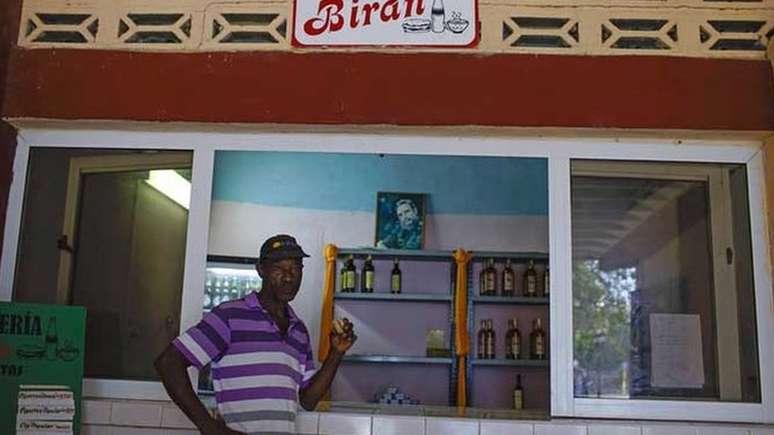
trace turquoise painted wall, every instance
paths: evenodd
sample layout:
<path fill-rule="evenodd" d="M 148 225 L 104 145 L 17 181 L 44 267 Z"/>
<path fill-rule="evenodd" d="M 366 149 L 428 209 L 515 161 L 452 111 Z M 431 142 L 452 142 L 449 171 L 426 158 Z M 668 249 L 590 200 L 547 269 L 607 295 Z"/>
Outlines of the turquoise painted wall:
<path fill-rule="evenodd" d="M 374 212 L 377 191 L 428 193 L 428 214 L 509 215 L 548 215 L 548 189 L 547 160 L 539 158 L 518 158 L 394 155 L 235 151 L 216 152 L 213 194 L 213 199 L 218 200 L 310 209 Z"/>

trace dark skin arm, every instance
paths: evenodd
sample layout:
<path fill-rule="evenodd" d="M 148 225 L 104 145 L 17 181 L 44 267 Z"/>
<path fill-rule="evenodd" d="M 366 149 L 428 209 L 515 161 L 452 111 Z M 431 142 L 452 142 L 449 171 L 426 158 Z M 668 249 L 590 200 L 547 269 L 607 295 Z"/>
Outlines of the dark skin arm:
<path fill-rule="evenodd" d="M 192 365 L 174 346 L 169 345 L 155 361 L 154 365 L 161 378 L 167 393 L 176 405 L 180 408 L 203 435 L 245 435 L 242 433 L 228 428 L 224 422 L 213 418 L 199 399 L 194 391 L 187 374 L 187 368 Z"/>
<path fill-rule="evenodd" d="M 313 411 L 323 396 L 329 389 L 345 353 L 353 345 L 357 338 L 353 331 L 353 324 L 346 319 L 343 319 L 344 322 L 343 333 L 337 333 L 333 331 L 330 336 L 330 351 L 322 366 L 312 378 L 307 388 L 300 391 L 299 396 L 301 406 L 308 411 Z"/>

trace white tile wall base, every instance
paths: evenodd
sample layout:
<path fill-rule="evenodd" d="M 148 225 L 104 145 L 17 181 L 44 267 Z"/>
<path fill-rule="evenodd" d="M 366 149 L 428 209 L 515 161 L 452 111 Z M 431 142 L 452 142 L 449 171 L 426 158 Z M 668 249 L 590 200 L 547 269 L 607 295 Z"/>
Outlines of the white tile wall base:
<path fill-rule="evenodd" d="M 600 424 L 596 424 L 588 426 L 588 435 L 642 435 L 642 427 L 635 425 Z"/>
<path fill-rule="evenodd" d="M 319 434 L 330 435 L 371 435 L 372 431 L 372 419 L 370 415 L 356 414 L 332 413 L 321 413 L 319 421 Z"/>
<path fill-rule="evenodd" d="M 426 420 L 426 435 L 479 435 L 479 421 L 470 419 L 458 419 L 448 418 L 428 417 Z"/>
<path fill-rule="evenodd" d="M 534 435 L 587 435 L 588 429 L 587 425 L 583 424 L 565 423 L 567 422 L 555 423 L 543 423 L 535 425 Z"/>
<path fill-rule="evenodd" d="M 556 419 L 550 422 L 533 421 L 478 420 L 454 418 L 393 416 L 360 414 L 301 412 L 296 421 L 297 433 L 308 435 L 774 435 L 774 425 L 730 425 L 669 422 L 669 423 L 604 420 Z M 81 435 L 196 435 L 199 433 L 182 413 L 170 402 L 85 399 L 83 403 L 83 423 Z"/>
<path fill-rule="evenodd" d="M 425 435 L 425 418 L 421 417 L 382 416 L 374 416 L 372 423 L 372 435 Z"/>

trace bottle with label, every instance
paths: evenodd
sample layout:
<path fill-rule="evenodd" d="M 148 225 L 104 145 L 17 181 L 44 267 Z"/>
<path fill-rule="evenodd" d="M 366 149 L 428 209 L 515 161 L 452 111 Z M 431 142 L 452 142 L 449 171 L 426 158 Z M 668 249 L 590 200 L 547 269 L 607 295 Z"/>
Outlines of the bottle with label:
<path fill-rule="evenodd" d="M 530 341 L 531 359 L 540 360 L 546 359 L 546 336 L 542 326 L 542 319 L 538 317 L 533 324 L 533 329 L 530 335 Z"/>
<path fill-rule="evenodd" d="M 445 9 L 443 0 L 433 0 L 431 12 L 431 28 L 434 33 L 440 33 L 444 32 L 446 19 L 445 14 Z"/>
<path fill-rule="evenodd" d="M 536 271 L 534 267 L 534 261 L 530 259 L 527 271 L 525 272 L 524 281 L 524 295 L 529 297 L 533 297 L 537 295 L 537 275 Z"/>
<path fill-rule="evenodd" d="M 391 293 L 396 294 L 401 293 L 402 287 L 402 276 L 401 271 L 399 266 L 399 262 L 398 258 L 394 258 L 394 266 L 391 273 Z"/>
<path fill-rule="evenodd" d="M 354 292 L 356 288 L 355 286 L 356 276 L 356 269 L 354 263 L 354 258 L 351 254 L 346 261 L 341 271 L 341 282 L 342 280 L 341 289 L 342 292 Z"/>
<path fill-rule="evenodd" d="M 495 359 L 496 355 L 495 354 L 495 349 L 496 337 L 495 332 L 493 326 L 493 320 L 489 318 L 488 323 L 488 336 L 486 353 L 487 355 L 487 359 Z"/>
<path fill-rule="evenodd" d="M 502 296 L 515 296 L 515 275 L 511 263 L 511 259 L 507 259 L 505 267 L 502 274 Z"/>
<path fill-rule="evenodd" d="M 487 321 L 482 319 L 481 324 L 479 331 L 477 335 L 477 355 L 478 359 L 486 359 L 486 353 L 488 336 L 487 329 Z"/>
<path fill-rule="evenodd" d="M 513 405 L 515 410 L 520 410 L 524 408 L 524 393 L 523 388 L 521 382 L 521 375 L 519 374 L 516 378 L 516 384 L 513 391 Z"/>
<path fill-rule="evenodd" d="M 521 359 L 521 335 L 518 329 L 518 318 L 513 318 L 508 320 L 508 330 L 506 334 L 506 353 L 505 358 L 514 360 Z"/>
<path fill-rule="evenodd" d="M 366 260 L 361 272 L 361 291 L 364 293 L 374 293 L 374 287 L 375 269 L 372 260 L 372 256 L 369 255 Z"/>
<path fill-rule="evenodd" d="M 550 295 L 550 281 L 549 268 L 547 264 L 546 266 L 543 278 L 543 296 L 545 297 L 549 297 Z"/>
<path fill-rule="evenodd" d="M 489 261 L 488 266 L 485 270 L 485 276 L 486 294 L 489 296 L 495 296 L 497 293 L 496 287 L 497 279 L 497 271 L 494 264 L 494 259 L 490 258 Z"/>
<path fill-rule="evenodd" d="M 45 338 L 45 350 L 46 360 L 53 361 L 57 359 L 58 357 L 57 353 L 58 349 L 58 337 L 56 319 L 55 317 L 51 316 L 48 321 L 47 330 Z"/>

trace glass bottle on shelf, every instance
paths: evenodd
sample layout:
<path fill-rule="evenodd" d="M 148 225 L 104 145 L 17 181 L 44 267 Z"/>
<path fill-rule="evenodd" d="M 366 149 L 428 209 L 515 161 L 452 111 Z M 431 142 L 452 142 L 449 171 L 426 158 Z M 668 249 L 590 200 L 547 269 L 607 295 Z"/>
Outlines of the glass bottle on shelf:
<path fill-rule="evenodd" d="M 490 258 L 484 263 L 484 267 L 480 273 L 479 286 L 479 294 L 483 296 L 494 296 L 496 293 L 496 270 L 494 266 L 494 260 Z"/>
<path fill-rule="evenodd" d="M 341 270 L 341 292 L 355 292 L 355 278 L 356 270 L 354 264 L 354 258 L 351 254 L 345 262 Z"/>
<path fill-rule="evenodd" d="M 502 296 L 515 296 L 515 275 L 511 263 L 511 259 L 507 259 L 505 267 L 502 274 Z"/>
<path fill-rule="evenodd" d="M 486 353 L 487 355 L 487 359 L 495 359 L 496 355 L 495 356 L 495 351 L 496 335 L 493 326 L 493 320 L 489 318 L 488 323 L 488 332 L 487 349 Z"/>
<path fill-rule="evenodd" d="M 497 271 L 494 265 L 494 259 L 490 258 L 489 260 L 489 264 L 486 270 L 486 279 L 485 277 L 487 295 L 491 296 L 495 296 L 497 292 L 496 289 L 497 275 Z"/>
<path fill-rule="evenodd" d="M 521 376 L 519 373 L 516 377 L 516 384 L 513 391 L 513 403 L 514 409 L 519 410 L 524 409 L 524 393 L 521 381 Z"/>
<path fill-rule="evenodd" d="M 549 297 L 550 295 L 550 281 L 549 268 L 547 264 L 546 266 L 543 278 L 543 296 L 545 297 Z"/>
<path fill-rule="evenodd" d="M 212 308 L 212 288 L 210 287 L 206 287 L 204 296 L 203 307 L 206 311 L 207 310 Z"/>
<path fill-rule="evenodd" d="M 534 267 L 534 260 L 530 260 L 527 271 L 525 272 L 524 279 L 524 295 L 529 297 L 533 297 L 537 295 L 537 275 L 536 271 Z"/>
<path fill-rule="evenodd" d="M 240 279 L 238 277 L 234 276 L 233 278 L 232 276 L 232 284 L 230 294 L 230 300 L 236 300 L 240 298 L 240 293 L 239 288 L 241 285 Z"/>
<path fill-rule="evenodd" d="M 488 336 L 487 327 L 487 320 L 481 319 L 481 325 L 479 331 L 477 335 L 477 355 L 478 359 L 487 359 L 486 353 Z"/>
<path fill-rule="evenodd" d="M 530 335 L 530 341 L 531 359 L 538 360 L 542 360 L 546 359 L 546 336 L 542 326 L 542 320 L 539 316 L 534 322 L 532 331 Z"/>
<path fill-rule="evenodd" d="M 518 329 L 518 318 L 513 318 L 508 320 L 508 330 L 506 334 L 506 351 L 505 358 L 513 360 L 521 359 L 521 335 Z"/>
<path fill-rule="evenodd" d="M 394 258 L 394 265 L 391 274 L 391 293 L 396 294 L 401 293 L 402 289 L 402 274 L 399 266 L 399 262 L 398 258 Z"/>
<path fill-rule="evenodd" d="M 361 291 L 364 293 L 373 293 L 374 289 L 374 285 L 375 271 L 372 260 L 372 256 L 369 255 L 366 260 L 361 272 Z"/>
<path fill-rule="evenodd" d="M 221 290 L 223 282 L 222 277 L 216 275 L 214 279 L 214 285 L 212 293 L 211 303 L 211 307 L 216 307 L 220 302 L 220 298 Z"/>

